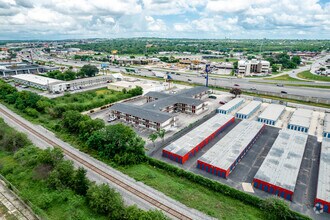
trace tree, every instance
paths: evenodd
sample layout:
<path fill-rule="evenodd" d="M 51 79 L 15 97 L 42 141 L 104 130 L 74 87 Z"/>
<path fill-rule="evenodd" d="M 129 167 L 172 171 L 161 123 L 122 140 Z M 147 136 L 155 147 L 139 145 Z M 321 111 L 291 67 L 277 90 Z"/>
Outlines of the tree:
<path fill-rule="evenodd" d="M 233 62 L 233 65 L 234 69 L 238 69 L 238 61 L 234 61 L 236 62 Z"/>
<path fill-rule="evenodd" d="M 235 98 L 243 92 L 238 88 L 232 88 L 230 91 L 230 93 L 235 95 Z"/>
<path fill-rule="evenodd" d="M 163 143 L 164 141 L 165 133 L 166 133 L 165 129 L 160 129 L 157 133 L 157 134 L 162 140 Z"/>
<path fill-rule="evenodd" d="M 291 61 L 297 65 L 300 65 L 301 61 L 301 60 L 300 56 L 293 56 L 291 59 Z"/>
<path fill-rule="evenodd" d="M 62 160 L 59 161 L 51 172 L 47 180 L 48 186 L 55 189 L 70 188 L 72 188 L 73 185 L 74 169 L 72 161 L 62 159 Z"/>
<path fill-rule="evenodd" d="M 124 204 L 122 199 L 119 193 L 115 192 L 115 190 L 111 188 L 107 185 L 106 184 L 96 185 L 94 184 L 88 189 L 87 194 L 87 198 L 89 206 L 97 213 L 103 214 L 107 215 L 110 219 L 121 219 L 121 218 L 124 213 Z"/>
<path fill-rule="evenodd" d="M 155 146 L 155 142 L 158 137 L 158 134 L 156 133 L 151 133 L 148 137 L 149 140 L 152 141 L 154 148 Z"/>
<path fill-rule="evenodd" d="M 145 144 L 141 137 L 137 136 L 133 129 L 127 126 L 120 123 L 115 125 L 109 125 L 104 128 L 99 130 L 92 133 L 87 142 L 87 146 L 91 149 L 97 150 L 100 156 L 109 159 L 113 159 L 117 163 L 122 165 L 135 164 L 142 162 L 145 158 L 144 145 Z"/>
<path fill-rule="evenodd" d="M 274 72 L 274 73 L 278 71 L 279 67 L 275 64 L 274 64 L 270 67 L 272 67 L 272 72 Z"/>
<path fill-rule="evenodd" d="M 63 114 L 63 118 L 61 122 L 63 128 L 72 133 L 79 133 L 80 127 L 79 129 L 79 124 L 81 121 L 83 117 L 83 115 L 79 113 L 81 112 L 71 110 L 67 111 Z"/>
<path fill-rule="evenodd" d="M 73 178 L 73 188 L 74 190 L 77 194 L 85 196 L 89 187 L 90 182 L 89 181 L 86 176 L 86 171 L 84 168 L 80 167 L 79 166 L 78 171 L 77 169 Z"/>
<path fill-rule="evenodd" d="M 4 128 L 1 128 L 0 131 L 0 149 L 4 149 L 4 150 L 13 152 L 18 150 L 23 147 L 31 143 L 28 139 L 26 135 L 22 133 L 16 132 L 12 130 L 8 131 L 2 130 Z"/>
<path fill-rule="evenodd" d="M 54 167 L 62 160 L 63 160 L 64 155 L 61 149 L 57 147 L 56 147 L 52 149 L 48 148 L 47 149 L 42 151 L 38 156 L 39 157 L 38 159 L 41 163 L 49 165 L 52 167 Z"/>
<path fill-rule="evenodd" d="M 323 67 L 319 68 L 319 71 L 323 71 L 327 70 Z"/>
<path fill-rule="evenodd" d="M 89 65 L 84 65 L 81 69 L 80 71 L 82 76 L 83 75 L 89 77 L 95 76 L 99 71 L 99 70 L 96 66 L 88 64 Z"/>

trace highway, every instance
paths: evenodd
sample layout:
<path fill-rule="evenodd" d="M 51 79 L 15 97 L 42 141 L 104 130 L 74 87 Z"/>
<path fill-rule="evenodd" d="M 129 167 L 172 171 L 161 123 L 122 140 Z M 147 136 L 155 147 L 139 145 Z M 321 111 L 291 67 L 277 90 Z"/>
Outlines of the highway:
<path fill-rule="evenodd" d="M 307 87 L 300 87 L 288 86 L 280 87 L 275 84 L 269 84 L 272 82 L 280 82 L 278 81 L 266 80 L 255 78 L 233 78 L 217 77 L 213 75 L 209 77 L 209 85 L 218 86 L 228 88 L 237 87 L 243 90 L 247 90 L 253 92 L 259 91 L 264 92 L 272 92 L 280 94 L 285 91 L 289 95 L 294 95 L 308 97 L 320 98 L 330 100 L 330 89 L 315 88 Z M 50 58 L 54 60 L 55 63 L 63 65 L 82 67 L 84 65 L 89 64 L 93 64 L 99 66 L 102 62 L 94 62 L 90 63 L 85 61 L 77 61 L 68 59 L 60 58 L 53 58 L 49 56 L 45 55 L 40 55 L 40 52 L 36 53 L 34 50 L 33 56 L 35 60 L 49 61 Z M 205 78 L 200 75 L 186 74 L 180 72 L 180 75 L 171 74 L 172 78 L 179 81 L 194 83 L 205 84 Z M 137 73 L 133 73 L 138 75 L 143 76 L 155 77 L 152 72 L 146 69 L 134 67 L 129 67 L 135 69 Z M 282 83 L 288 84 L 287 83 L 315 85 L 326 85 L 330 86 L 330 82 L 307 82 L 301 81 L 301 82 L 279 81 Z M 288 73 L 294 77 L 296 73 L 310 69 L 310 65 L 306 65 L 294 71 L 290 71 L 280 74 L 281 75 Z M 109 70 L 115 72 L 125 71 L 125 67 L 109 66 Z M 320 63 L 318 60 L 313 63 Z M 321 60 L 325 60 L 322 57 Z M 239 86 L 235 86 L 236 83 Z"/>

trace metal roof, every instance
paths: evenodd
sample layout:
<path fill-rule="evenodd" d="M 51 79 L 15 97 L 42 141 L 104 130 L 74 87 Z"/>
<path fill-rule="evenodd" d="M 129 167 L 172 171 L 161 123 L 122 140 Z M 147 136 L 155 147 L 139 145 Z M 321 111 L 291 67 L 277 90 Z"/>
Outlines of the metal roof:
<path fill-rule="evenodd" d="M 205 92 L 211 90 L 207 87 L 203 86 L 196 86 L 198 87 L 194 87 L 189 89 L 182 90 L 175 95 L 177 95 L 191 97 L 200 93 Z"/>
<path fill-rule="evenodd" d="M 237 112 L 237 114 L 247 115 L 249 114 L 261 105 L 262 102 L 260 101 L 251 101 L 250 103 Z"/>
<path fill-rule="evenodd" d="M 165 150 L 172 153 L 182 156 L 186 154 L 190 151 L 214 132 L 233 118 L 233 116 L 221 114 L 217 114 L 202 124 L 192 130 L 185 135 L 181 137 L 175 141 L 171 143 L 166 147 L 163 149 Z"/>
<path fill-rule="evenodd" d="M 295 187 L 299 171 L 303 157 L 308 136 L 307 134 L 291 130 L 286 129 L 284 130 L 280 130 L 278 136 L 269 152 L 261 166 L 255 176 L 255 178 L 260 180 L 280 187 L 294 192 Z"/>
<path fill-rule="evenodd" d="M 243 98 L 236 98 L 228 102 L 222 106 L 217 109 L 227 111 L 234 106 L 238 105 L 240 102 L 244 102 L 245 99 Z"/>
<path fill-rule="evenodd" d="M 157 92 L 151 91 L 147 93 L 146 92 L 145 96 L 154 98 L 158 99 L 165 98 L 170 96 L 172 95 L 162 92 Z"/>
<path fill-rule="evenodd" d="M 259 115 L 259 118 L 266 119 L 270 120 L 277 121 L 279 117 L 280 117 L 283 112 L 285 108 L 285 106 L 276 104 L 269 104 L 266 109 Z"/>
<path fill-rule="evenodd" d="M 166 108 L 167 106 L 171 106 L 177 103 L 180 103 L 190 105 L 198 106 L 204 103 L 204 102 L 198 99 L 191 98 L 178 96 L 174 96 L 172 97 L 171 97 L 160 99 L 147 103 L 142 106 L 143 107 L 147 109 L 151 109 L 160 110 Z"/>
<path fill-rule="evenodd" d="M 97 80 L 102 79 L 106 80 L 110 80 L 114 78 L 113 77 L 112 75 L 101 75 L 99 76 L 89 77 L 78 79 L 73 80 L 66 82 L 71 84 L 76 83 L 85 82 Z"/>
<path fill-rule="evenodd" d="M 293 114 L 289 121 L 289 122 L 290 125 L 294 125 L 302 127 L 309 128 L 312 118 L 313 112 L 312 110 L 304 109 L 297 109 Z"/>
<path fill-rule="evenodd" d="M 257 134 L 261 130 L 264 125 L 255 121 L 251 121 L 243 120 L 237 125 L 209 150 L 201 157 L 198 160 L 219 168 L 226 170 L 228 170 L 238 157 Z"/>
<path fill-rule="evenodd" d="M 318 182 L 317 189 L 317 194 L 316 198 L 323 200 L 327 202 L 330 202 L 330 139 L 326 138 L 323 138 L 321 149 L 320 163 L 319 168 Z"/>
<path fill-rule="evenodd" d="M 122 103 L 118 103 L 110 107 L 110 110 L 114 110 L 117 111 L 144 119 L 154 122 L 162 123 L 174 117 L 174 115 L 164 112 L 147 109 L 142 108 L 139 106 L 134 105 L 130 104 Z"/>
<path fill-rule="evenodd" d="M 330 132 L 330 113 L 326 113 L 325 115 L 324 124 L 324 132 Z"/>
<path fill-rule="evenodd" d="M 36 84 L 43 85 L 41 86 L 46 86 L 50 84 L 57 83 L 63 83 L 64 81 L 59 80 L 42 76 L 37 75 L 33 74 L 16 74 L 18 75 L 13 75 L 12 78 L 22 80 Z"/>

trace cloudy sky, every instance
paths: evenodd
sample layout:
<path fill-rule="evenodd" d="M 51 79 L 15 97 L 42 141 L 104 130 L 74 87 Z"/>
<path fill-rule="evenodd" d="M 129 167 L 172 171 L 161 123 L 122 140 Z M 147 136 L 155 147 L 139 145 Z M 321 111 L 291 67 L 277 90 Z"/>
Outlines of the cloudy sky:
<path fill-rule="evenodd" d="M 107 38 L 126 37 L 173 37 L 196 38 L 283 38 L 306 39 L 330 39 L 330 0 L 0 0 L 0 39 L 58 39 L 103 37 Z"/>

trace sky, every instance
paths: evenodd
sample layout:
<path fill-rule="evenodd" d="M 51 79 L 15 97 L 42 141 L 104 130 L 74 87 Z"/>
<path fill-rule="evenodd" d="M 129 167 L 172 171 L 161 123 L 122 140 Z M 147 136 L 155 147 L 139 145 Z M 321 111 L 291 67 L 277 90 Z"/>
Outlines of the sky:
<path fill-rule="evenodd" d="M 330 39 L 330 0 L 0 0 L 0 40 L 20 40 L 39 39 L 43 40 L 101 38 L 159 37 L 164 38 L 183 38 L 222 39 L 226 38 L 239 39 L 259 39 L 263 38 L 276 39 Z"/>

